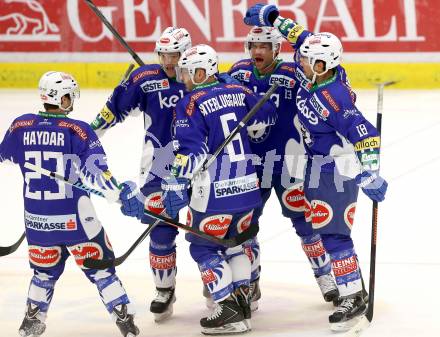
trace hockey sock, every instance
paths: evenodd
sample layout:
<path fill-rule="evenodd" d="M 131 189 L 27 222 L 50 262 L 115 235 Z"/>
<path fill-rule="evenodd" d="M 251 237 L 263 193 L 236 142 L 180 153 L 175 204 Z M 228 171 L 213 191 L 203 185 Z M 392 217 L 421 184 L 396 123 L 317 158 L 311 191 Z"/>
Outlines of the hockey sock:
<path fill-rule="evenodd" d="M 310 262 L 312 269 L 314 273 L 315 277 L 319 277 L 323 275 L 329 274 L 331 271 L 330 257 L 324 247 L 323 243 L 319 234 L 305 236 L 301 236 L 302 248 Z"/>
<path fill-rule="evenodd" d="M 243 247 L 239 246 L 238 247 L 230 248 L 226 250 L 226 260 L 230 267 L 232 272 L 232 280 L 234 289 L 238 288 L 242 285 L 249 287 L 250 282 L 251 270 L 251 264 L 249 258 L 245 253 Z"/>
<path fill-rule="evenodd" d="M 245 251 L 249 258 L 251 262 L 251 282 L 256 280 L 260 278 L 260 272 L 261 268 L 260 263 L 260 248 L 259 243 L 257 239 L 257 237 L 255 237 L 245 243 Z"/>
<path fill-rule="evenodd" d="M 31 281 L 30 284 L 28 293 L 27 304 L 32 304 L 37 306 L 40 310 L 39 317 L 40 321 L 44 322 L 48 310 L 53 296 L 56 280 L 50 280 L 50 275 L 40 272 L 36 272 Z"/>
<path fill-rule="evenodd" d="M 200 270 L 203 283 L 206 285 L 211 294 L 213 300 L 218 303 L 224 300 L 230 296 L 233 292 L 232 275 L 232 271 L 229 265 L 222 256 L 209 255 L 209 259 L 202 263 L 198 263 L 199 269 Z"/>
<path fill-rule="evenodd" d="M 153 274 L 154 282 L 157 288 L 166 288 L 175 287 L 175 280 L 177 271 L 176 264 L 176 246 L 174 242 L 167 244 L 162 244 L 155 242 L 152 239 L 150 242 L 150 266 Z"/>
<path fill-rule="evenodd" d="M 115 307 L 121 304 L 127 304 L 127 307 L 130 308 L 129 304 L 130 302 L 127 295 L 125 290 L 122 285 L 119 279 L 115 274 L 111 275 L 104 271 L 99 271 L 91 277 L 95 278 L 92 282 L 96 285 L 102 300 L 108 312 L 112 314 L 114 307 Z M 130 314 L 134 313 L 133 310 L 128 309 Z"/>
<path fill-rule="evenodd" d="M 330 254 L 333 273 L 334 273 L 336 282 L 341 297 L 349 296 L 362 290 L 362 282 L 360 274 L 360 270 L 354 248 L 349 249 Z"/>

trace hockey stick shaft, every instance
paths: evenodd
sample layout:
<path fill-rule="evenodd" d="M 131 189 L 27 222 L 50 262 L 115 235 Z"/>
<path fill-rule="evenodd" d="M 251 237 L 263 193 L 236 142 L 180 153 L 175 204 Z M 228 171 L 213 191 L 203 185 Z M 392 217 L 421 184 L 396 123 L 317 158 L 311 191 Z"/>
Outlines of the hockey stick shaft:
<path fill-rule="evenodd" d="M 19 247 L 25 238 L 26 237 L 25 233 L 23 233 L 17 242 L 10 246 L 2 247 L 0 247 L 0 256 L 5 256 L 10 254 L 16 251 Z"/>
<path fill-rule="evenodd" d="M 205 239 L 224 246 L 227 247 L 234 247 L 248 240 L 257 233 L 253 234 L 256 230 L 249 229 L 243 232 L 234 238 L 228 239 L 221 239 L 219 238 L 185 225 L 159 214 L 154 213 L 144 209 L 144 214 L 152 217 L 159 221 L 163 222 L 167 224 L 184 230 Z M 85 191 L 105 198 L 104 192 L 88 187 L 79 181 L 74 182 L 56 173 L 37 166 L 28 162 L 24 164 L 24 168 L 30 169 L 41 174 L 64 182 L 77 188 Z"/>
<path fill-rule="evenodd" d="M 372 206 L 372 227 L 370 249 L 370 262 L 369 285 L 369 301 L 366 316 L 369 322 L 371 322 L 373 318 L 374 310 L 375 282 L 376 268 L 376 257 L 377 239 L 378 217 L 378 201 L 373 201 Z M 383 101 L 384 88 L 386 86 L 394 84 L 394 82 L 386 82 L 378 84 L 377 114 L 376 121 L 376 126 L 379 136 L 381 135 L 382 131 L 382 123 Z"/>
<path fill-rule="evenodd" d="M 223 150 L 233 139 L 255 114 L 277 89 L 279 85 L 275 82 L 266 93 L 255 105 L 243 118 L 239 123 L 225 139 L 223 142 L 209 159 L 206 160 L 201 169 L 202 172 L 207 170 L 208 167 L 215 161 L 218 156 Z"/>
<path fill-rule="evenodd" d="M 98 17 L 101 21 L 110 31 L 116 39 L 129 53 L 139 66 L 141 66 L 145 65 L 145 64 L 138 55 L 129 45 L 119 33 L 112 25 L 103 14 L 95 4 L 90 0 L 85 0 L 86 3 L 89 7 Z"/>
<path fill-rule="evenodd" d="M 373 318 L 374 310 L 375 283 L 376 269 L 376 255 L 377 239 L 378 217 L 378 202 L 373 200 L 372 207 L 372 227 L 370 249 L 370 262 L 369 285 L 369 297 L 367 311 L 352 328 L 340 337 L 358 337 L 370 324 Z M 376 127 L 379 135 L 381 135 L 382 131 L 383 94 L 385 87 L 395 84 L 395 81 L 390 81 L 377 84 L 378 90 L 377 108 Z"/>

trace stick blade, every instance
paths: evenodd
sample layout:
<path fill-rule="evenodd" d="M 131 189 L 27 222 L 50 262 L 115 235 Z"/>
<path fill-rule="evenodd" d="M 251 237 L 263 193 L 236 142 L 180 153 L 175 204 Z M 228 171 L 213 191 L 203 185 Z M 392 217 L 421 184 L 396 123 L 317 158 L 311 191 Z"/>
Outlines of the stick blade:
<path fill-rule="evenodd" d="M 86 258 L 84 261 L 83 265 L 87 268 L 92 269 L 96 269 L 103 270 L 109 268 L 115 267 L 115 260 L 111 259 L 100 259 Z"/>
<path fill-rule="evenodd" d="M 343 337 L 359 337 L 362 333 L 365 330 L 369 327 L 370 323 L 370 322 L 364 314 L 357 323 L 349 330 L 340 336 Z"/>
<path fill-rule="evenodd" d="M 8 255 L 16 251 L 19 247 L 23 241 L 25 237 L 25 233 L 23 233 L 19 240 L 17 242 L 10 246 L 4 247 L 0 247 L 0 257 Z"/>

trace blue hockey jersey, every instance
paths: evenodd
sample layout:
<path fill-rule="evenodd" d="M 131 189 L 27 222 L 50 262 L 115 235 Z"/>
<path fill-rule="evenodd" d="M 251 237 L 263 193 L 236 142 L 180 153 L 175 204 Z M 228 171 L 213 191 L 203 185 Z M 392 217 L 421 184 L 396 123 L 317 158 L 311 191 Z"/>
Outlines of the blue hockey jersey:
<path fill-rule="evenodd" d="M 144 119 L 145 135 L 141 166 L 142 185 L 146 183 L 155 184 L 160 184 L 162 178 L 167 174 L 168 167 L 173 161 L 172 132 L 173 111 L 177 103 L 185 94 L 185 86 L 168 77 L 159 64 L 149 64 L 138 68 L 130 74 L 128 79 L 116 87 L 102 110 L 91 124 L 94 129 L 100 137 L 108 129 L 125 120 L 127 116 L 143 114 Z"/>
<path fill-rule="evenodd" d="M 378 154 L 380 145 L 380 138 L 376 129 L 362 114 L 355 105 L 356 96 L 352 91 L 348 83 L 344 68 L 340 66 L 334 68 L 334 75 L 326 81 L 317 85 L 308 84 L 297 57 L 295 57 L 295 71 L 297 79 L 302 83 L 297 91 L 296 102 L 301 131 L 306 152 L 324 172 L 332 172 L 336 166 L 340 173 L 353 178 L 359 173 L 361 168 L 358 158 L 362 161 L 363 169 L 376 170 L 380 167 Z M 291 44 L 294 50 L 298 51 L 305 38 L 312 33 L 296 25 L 292 20 L 286 20 L 279 31 Z"/>
<path fill-rule="evenodd" d="M 46 245 L 67 244 L 73 244 L 87 241 L 97 234 L 101 227 L 89 199 L 88 193 L 37 173 L 23 166 L 27 162 L 62 175 L 74 181 L 79 180 L 92 187 L 104 189 L 117 198 L 119 194 L 118 185 L 116 181 L 108 170 L 105 153 L 95 133 L 87 123 L 69 118 L 65 116 L 40 112 L 39 114 L 26 114 L 19 117 L 13 122 L 0 145 L 0 161 L 9 160 L 19 165 L 23 175 L 24 181 L 23 190 L 26 232 L 29 243 Z"/>
<path fill-rule="evenodd" d="M 217 82 L 210 85 L 200 86 L 182 99 L 176 106 L 175 136 L 178 146 L 174 167 L 178 167 L 177 175 L 192 179 L 192 194 L 190 206 L 198 212 L 221 212 L 227 210 L 231 212 L 237 212 L 257 207 L 261 202 L 259 190 L 259 184 L 252 161 L 253 157 L 245 127 L 240 131 L 218 156 L 216 161 L 204 172 L 198 173 L 200 168 L 208 157 L 215 152 L 229 134 L 256 103 L 258 99 L 249 88 L 234 84 L 221 84 Z M 275 123 L 276 119 L 275 106 L 269 101 L 262 106 L 248 123 L 247 127 L 253 130 L 258 130 Z"/>
<path fill-rule="evenodd" d="M 249 136 L 252 151 L 261 158 L 262 166 L 265 160 L 273 162 L 273 173 L 278 174 L 283 172 L 284 154 L 293 155 L 304 155 L 304 150 L 300 143 L 300 136 L 298 131 L 294 124 L 294 119 L 297 113 L 295 101 L 297 91 L 300 83 L 295 75 L 294 63 L 279 61 L 272 73 L 264 75 L 259 75 L 253 64 L 251 59 L 244 59 L 235 63 L 229 71 L 229 74 L 243 85 L 254 91 L 258 95 L 264 95 L 269 89 L 273 83 L 278 83 L 279 87 L 271 97 L 277 109 L 277 121 L 275 125 L 256 131 L 250 131 Z M 268 161 L 265 166 L 271 165 Z"/>

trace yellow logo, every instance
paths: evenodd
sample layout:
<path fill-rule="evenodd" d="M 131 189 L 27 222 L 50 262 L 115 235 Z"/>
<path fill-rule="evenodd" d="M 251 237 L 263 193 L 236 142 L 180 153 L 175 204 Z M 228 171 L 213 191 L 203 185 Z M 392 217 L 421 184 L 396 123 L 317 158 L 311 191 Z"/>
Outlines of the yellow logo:
<path fill-rule="evenodd" d="M 360 141 L 355 144 L 355 151 L 361 151 L 366 149 L 370 149 L 379 148 L 380 146 L 380 137 L 370 137 Z"/>
<path fill-rule="evenodd" d="M 115 119 L 115 117 L 111 110 L 105 105 L 101 111 L 100 114 L 105 121 L 109 124 Z"/>
<path fill-rule="evenodd" d="M 189 157 L 185 155 L 179 154 L 177 154 L 175 158 L 173 166 L 178 166 L 185 167 L 188 161 Z"/>
<path fill-rule="evenodd" d="M 297 40 L 300 35 L 304 30 L 304 27 L 300 25 L 295 25 L 289 32 L 287 39 L 290 43 L 296 43 Z"/>

